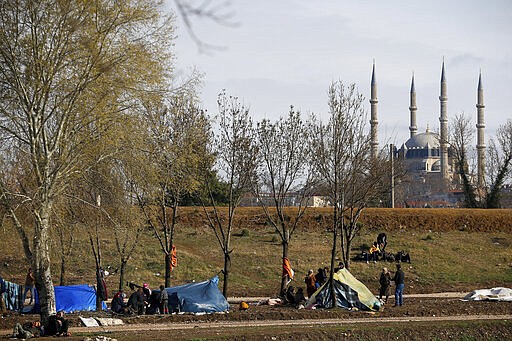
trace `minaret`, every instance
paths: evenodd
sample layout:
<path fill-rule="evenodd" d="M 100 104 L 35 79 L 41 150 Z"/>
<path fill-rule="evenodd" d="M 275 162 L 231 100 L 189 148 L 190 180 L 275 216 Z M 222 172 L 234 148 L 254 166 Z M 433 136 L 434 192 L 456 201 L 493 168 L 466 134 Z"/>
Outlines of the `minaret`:
<path fill-rule="evenodd" d="M 414 72 L 412 76 L 412 77 L 410 93 L 410 104 L 409 108 L 410 112 L 410 124 L 409 128 L 410 132 L 410 137 L 412 137 L 417 134 L 416 113 L 417 109 L 416 102 L 416 95 L 414 81 Z"/>
<path fill-rule="evenodd" d="M 373 66 L 371 82 L 371 97 L 369 102 L 371 103 L 371 117 L 370 121 L 371 131 L 371 143 L 370 141 L 371 149 L 371 157 L 374 161 L 377 157 L 378 151 L 378 139 L 377 134 L 378 130 L 377 107 L 378 100 L 377 99 L 377 88 L 375 72 L 375 60 Z"/>
<path fill-rule="evenodd" d="M 484 117 L 484 108 L 485 108 L 483 96 L 483 89 L 481 77 L 481 71 L 479 75 L 477 94 L 477 102 L 476 106 L 477 110 L 477 125 L 476 123 L 477 133 L 477 185 L 479 189 L 483 188 L 484 184 L 485 172 L 485 151 L 484 130 L 485 126 Z"/>
<path fill-rule="evenodd" d="M 439 119 L 440 123 L 440 148 L 441 174 L 443 179 L 448 180 L 448 129 L 447 106 L 447 87 L 445 75 L 445 71 L 444 60 L 443 61 L 442 67 L 441 82 L 441 86 L 439 99 L 440 101 L 440 115 Z"/>

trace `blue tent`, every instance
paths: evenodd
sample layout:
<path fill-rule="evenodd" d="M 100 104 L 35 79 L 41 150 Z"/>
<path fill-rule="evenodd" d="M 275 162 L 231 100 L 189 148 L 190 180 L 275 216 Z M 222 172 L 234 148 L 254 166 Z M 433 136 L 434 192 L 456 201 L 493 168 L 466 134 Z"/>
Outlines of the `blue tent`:
<path fill-rule="evenodd" d="M 221 312 L 229 310 L 229 304 L 218 288 L 219 277 L 217 275 L 211 279 L 202 282 L 186 284 L 165 289 L 169 295 L 169 307 L 171 311 L 177 309 L 182 312 L 203 312 L 208 313 Z"/>
<path fill-rule="evenodd" d="M 94 286 L 83 284 L 81 285 L 59 286 L 54 287 L 55 291 L 56 307 L 57 312 L 61 310 L 67 313 L 78 311 L 96 311 L 96 292 Z M 40 308 L 38 295 L 36 290 L 35 304 L 31 312 L 39 314 Z M 106 310 L 106 305 L 104 301 L 102 304 L 103 309 Z"/>

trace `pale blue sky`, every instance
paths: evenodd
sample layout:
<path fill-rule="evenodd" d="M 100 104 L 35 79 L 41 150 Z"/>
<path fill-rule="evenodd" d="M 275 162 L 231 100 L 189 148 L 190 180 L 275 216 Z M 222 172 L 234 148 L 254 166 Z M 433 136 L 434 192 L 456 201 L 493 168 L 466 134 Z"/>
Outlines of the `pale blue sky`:
<path fill-rule="evenodd" d="M 327 88 L 334 79 L 356 84 L 360 92 L 367 98 L 366 107 L 369 112 L 370 83 L 372 62 L 375 58 L 378 87 L 378 100 L 379 138 L 381 142 L 403 143 L 409 137 L 409 94 L 411 75 L 414 70 L 418 105 L 417 120 L 419 132 L 423 132 L 428 124 L 431 130 L 439 130 L 439 85 L 442 61 L 444 57 L 448 87 L 448 119 L 463 111 L 476 123 L 476 90 L 479 70 L 482 70 L 487 131 L 486 138 L 493 134 L 497 126 L 512 117 L 510 101 L 512 85 L 512 1 L 506 0 L 474 1 L 436 0 L 423 1 L 379 0 L 336 1 L 284 0 L 232 0 L 230 9 L 235 13 L 233 20 L 239 23 L 239 27 L 225 27 L 206 20 L 193 21 L 195 32 L 206 43 L 224 46 L 226 49 L 207 54 L 201 53 L 183 29 L 179 29 L 176 44 L 178 69 L 185 70 L 195 67 L 205 75 L 201 97 L 204 107 L 216 113 L 216 96 L 223 88 L 249 106 L 254 119 L 275 118 L 285 115 L 292 104 L 303 113 L 313 112 L 322 117 L 327 117 Z"/>

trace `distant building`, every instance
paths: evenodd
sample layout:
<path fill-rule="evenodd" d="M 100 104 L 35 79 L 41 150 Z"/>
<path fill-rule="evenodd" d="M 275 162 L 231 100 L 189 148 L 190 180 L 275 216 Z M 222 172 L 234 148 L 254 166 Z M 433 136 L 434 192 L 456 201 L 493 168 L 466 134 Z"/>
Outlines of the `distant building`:
<path fill-rule="evenodd" d="M 416 118 L 417 111 L 414 75 L 412 77 L 410 92 L 410 124 L 409 128 L 410 138 L 398 148 L 393 148 L 394 157 L 402 160 L 406 171 L 406 180 L 396 185 L 395 202 L 398 206 L 408 206 L 421 207 L 432 206 L 451 207 L 459 205 L 457 201 L 462 201 L 464 197 L 461 193 L 458 173 L 454 163 L 449 143 L 447 105 L 447 85 L 444 62 L 441 71 L 439 133 L 433 132 L 427 127 L 426 132 L 418 133 Z M 477 185 L 480 189 L 484 183 L 485 171 L 484 116 L 483 89 L 480 73 L 478 81 L 477 94 L 477 175 Z M 377 85 L 375 73 L 375 64 L 373 64 L 371 83 L 371 117 L 370 121 L 371 129 L 371 146 L 372 157 L 376 157 L 378 148 L 377 129 L 378 125 L 377 108 L 378 101 L 377 96 Z"/>
<path fill-rule="evenodd" d="M 274 200 L 270 194 L 264 194 L 259 197 L 250 194 L 245 195 L 241 201 L 240 206 L 259 206 L 262 202 L 267 206 L 274 206 Z M 310 207 L 326 207 L 330 205 L 329 202 L 328 197 L 324 196 L 316 195 L 305 198 L 306 201 L 305 206 Z M 300 193 L 291 193 L 286 197 L 284 199 L 284 206 L 299 206 L 301 199 Z"/>

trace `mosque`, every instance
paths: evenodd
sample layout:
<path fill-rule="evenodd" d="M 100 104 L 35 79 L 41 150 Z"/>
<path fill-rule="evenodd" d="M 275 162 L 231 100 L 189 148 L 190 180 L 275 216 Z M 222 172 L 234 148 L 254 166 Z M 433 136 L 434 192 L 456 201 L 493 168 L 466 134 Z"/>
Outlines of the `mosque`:
<path fill-rule="evenodd" d="M 439 133 L 434 132 L 427 128 L 425 132 L 419 134 L 416 122 L 416 94 L 413 74 L 411 83 L 409 110 L 410 114 L 409 139 L 398 148 L 393 146 L 392 156 L 401 160 L 406 172 L 405 179 L 392 188 L 391 205 L 420 207 L 431 206 L 457 206 L 463 199 L 463 194 L 460 188 L 460 180 L 454 162 L 448 136 L 447 91 L 447 86 L 444 61 L 443 61 L 441 75 L 439 103 L 440 101 Z M 485 169 L 484 114 L 483 87 L 480 73 L 478 81 L 476 106 L 477 110 L 477 143 L 476 147 L 477 153 L 476 184 L 480 189 L 484 183 Z M 377 86 L 374 62 L 371 80 L 371 96 L 370 100 L 371 110 L 370 129 L 371 139 L 371 154 L 373 158 L 377 157 L 378 149 Z"/>

